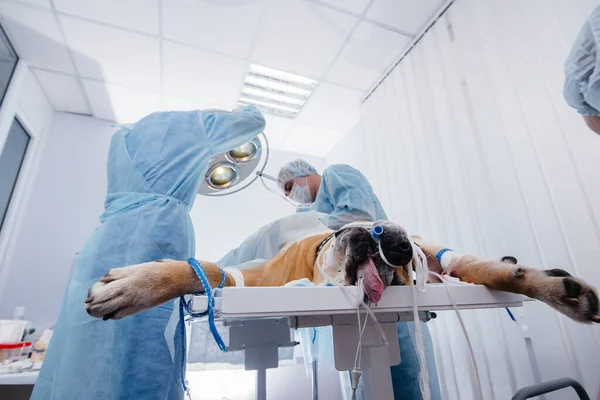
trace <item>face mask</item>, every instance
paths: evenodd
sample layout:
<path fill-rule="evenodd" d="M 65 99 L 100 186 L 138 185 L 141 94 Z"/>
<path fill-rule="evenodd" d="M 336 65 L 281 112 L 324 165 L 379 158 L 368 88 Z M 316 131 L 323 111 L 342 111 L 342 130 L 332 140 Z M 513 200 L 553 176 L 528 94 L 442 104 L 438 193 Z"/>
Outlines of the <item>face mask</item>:
<path fill-rule="evenodd" d="M 296 211 L 296 213 L 298 213 L 314 211 L 314 203 L 310 204 L 297 206 Z"/>
<path fill-rule="evenodd" d="M 307 178 L 306 180 L 306 184 L 302 184 L 294 183 L 294 184 L 290 193 L 289 198 L 297 204 L 300 205 L 308 205 L 312 203 L 312 198 L 309 187 L 307 183 Z"/>

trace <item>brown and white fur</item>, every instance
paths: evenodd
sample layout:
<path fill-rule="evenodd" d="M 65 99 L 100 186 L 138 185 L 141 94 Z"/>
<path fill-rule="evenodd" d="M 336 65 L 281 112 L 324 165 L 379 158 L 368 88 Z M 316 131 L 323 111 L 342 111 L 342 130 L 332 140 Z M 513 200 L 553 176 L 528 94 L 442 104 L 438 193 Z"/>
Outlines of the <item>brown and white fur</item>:
<path fill-rule="evenodd" d="M 307 278 L 317 284 L 325 283 L 317 265 L 317 259 L 329 276 L 336 280 L 352 285 L 356 283 L 358 271 L 370 256 L 373 261 L 384 286 L 408 284 L 406 269 L 389 267 L 382 259 L 376 242 L 371 236 L 368 228 L 376 224 L 383 226 L 384 230 L 380 244 L 388 261 L 394 265 L 407 265 L 413 257 L 410 240 L 414 241 L 423 251 L 427 258 L 429 270 L 442 274 L 442 267 L 434 255 L 445 247 L 427 242 L 417 236 L 409 237 L 400 226 L 386 221 L 349 224 L 335 233 L 317 254 L 318 246 L 331 234 L 320 233 L 290 244 L 279 251 L 271 260 L 260 266 L 242 271 L 245 286 L 280 286 L 295 280 Z M 541 270 L 518 265 L 513 257 L 506 257 L 501 261 L 491 261 L 468 255 L 464 255 L 452 263 L 447 272 L 465 282 L 484 285 L 492 289 L 521 294 L 542 301 L 570 318 L 583 323 L 600 322 L 599 301 L 597 291 L 589 285 L 561 269 Z M 84 307 L 91 316 L 106 319 L 119 319 L 159 305 L 182 295 L 204 292 L 204 288 L 187 261 L 160 260 L 141 264 L 112 269 L 90 288 Z M 222 279 L 221 270 L 216 264 L 206 261 L 200 261 L 213 289 Z M 235 286 L 234 277 L 227 272 L 225 286 Z"/>

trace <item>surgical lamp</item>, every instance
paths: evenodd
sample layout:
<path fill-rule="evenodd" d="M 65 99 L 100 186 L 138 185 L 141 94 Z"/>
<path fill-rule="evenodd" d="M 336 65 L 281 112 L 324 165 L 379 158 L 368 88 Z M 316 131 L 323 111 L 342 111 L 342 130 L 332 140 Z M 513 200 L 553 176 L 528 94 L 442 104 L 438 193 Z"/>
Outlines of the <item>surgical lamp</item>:
<path fill-rule="evenodd" d="M 212 157 L 209 161 L 209 167 L 202 183 L 198 191 L 199 194 L 209 196 L 222 196 L 235 193 L 247 187 L 255 181 L 260 175 L 264 176 L 263 171 L 268 161 L 269 153 L 269 148 L 267 139 L 263 132 L 248 142 L 238 147 Z"/>

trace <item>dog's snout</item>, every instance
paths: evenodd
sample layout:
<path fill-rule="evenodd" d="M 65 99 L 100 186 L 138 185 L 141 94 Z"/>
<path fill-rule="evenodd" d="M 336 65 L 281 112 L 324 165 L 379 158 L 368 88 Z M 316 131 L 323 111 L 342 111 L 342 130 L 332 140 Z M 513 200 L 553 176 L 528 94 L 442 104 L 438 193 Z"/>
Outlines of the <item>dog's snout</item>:
<path fill-rule="evenodd" d="M 411 252 L 412 254 L 412 247 L 410 242 L 409 241 L 405 241 L 401 243 L 399 247 L 400 251 L 405 252 Z"/>
<path fill-rule="evenodd" d="M 385 231 L 381 238 L 381 249 L 384 253 L 384 255 L 388 262 L 395 266 L 407 265 L 413 256 L 412 246 L 409 240 L 403 235 L 396 235 L 392 234 L 386 235 Z"/>

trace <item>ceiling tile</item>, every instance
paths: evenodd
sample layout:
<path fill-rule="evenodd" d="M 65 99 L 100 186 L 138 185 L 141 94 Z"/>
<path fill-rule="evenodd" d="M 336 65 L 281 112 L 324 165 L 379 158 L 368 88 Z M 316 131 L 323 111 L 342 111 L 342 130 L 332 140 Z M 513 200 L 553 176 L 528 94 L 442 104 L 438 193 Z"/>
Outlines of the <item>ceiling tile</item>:
<path fill-rule="evenodd" d="M 264 134 L 267 138 L 270 148 L 274 150 L 279 150 L 284 142 L 295 121 L 291 119 L 265 114 L 266 125 Z"/>
<path fill-rule="evenodd" d="M 164 92 L 170 95 L 196 101 L 218 105 L 231 108 L 236 104 L 248 66 L 247 62 L 178 44 L 166 42 L 164 46 Z"/>
<path fill-rule="evenodd" d="M 164 95 L 162 97 L 163 101 L 163 105 L 162 109 L 166 111 L 188 111 L 197 110 L 212 109 L 222 107 L 218 105 L 190 100 Z"/>
<path fill-rule="evenodd" d="M 366 16 L 375 20 L 392 26 L 404 32 L 416 34 L 421 30 L 424 25 L 433 15 L 438 8 L 441 7 L 445 0 L 375 0 L 366 14 Z"/>
<path fill-rule="evenodd" d="M 127 28 L 132 30 L 155 35 L 159 35 L 159 21 L 158 0 L 78 0 L 54 0 L 55 7 L 58 11 L 77 16 L 108 24 Z"/>
<path fill-rule="evenodd" d="M 34 8 L 24 5 L 0 1 L 0 13 L 2 17 L 2 21 L 11 41 L 20 57 L 32 66 L 68 73 L 75 73 L 56 20 L 52 12 Z"/>
<path fill-rule="evenodd" d="M 291 0 L 286 1 L 270 0 L 266 8 L 252 55 L 252 60 L 256 63 L 313 78 L 320 79 L 327 70 L 344 43 L 349 33 L 356 23 L 357 18 L 307 1 Z"/>
<path fill-rule="evenodd" d="M 370 0 L 320 0 L 320 2 L 332 5 L 337 7 L 342 8 L 353 13 L 362 14 L 369 3 Z"/>
<path fill-rule="evenodd" d="M 68 17 L 60 16 L 59 18 L 63 27 L 68 45 L 70 46 L 78 69 L 81 76 L 124 85 L 151 90 L 160 90 L 159 58 L 159 40 L 155 38 Z"/>
<path fill-rule="evenodd" d="M 117 85 L 104 83 L 83 79 L 84 86 L 92 107 L 93 116 L 97 118 L 104 119 L 121 123 L 130 123 L 135 122 L 147 115 L 161 109 L 161 100 L 160 95 L 156 92 L 134 89 Z"/>
<path fill-rule="evenodd" d="M 264 2 L 262 0 L 246 2 L 214 2 L 191 0 L 170 0 L 162 2 L 163 36 L 167 39 L 200 47 L 206 49 L 243 58 L 248 58 L 256 35 Z"/>
<path fill-rule="evenodd" d="M 35 69 L 34 73 L 52 105 L 56 111 L 61 111 L 85 114 L 91 114 L 91 110 L 89 110 L 82 89 L 74 76 L 58 73 L 39 70 Z"/>
<path fill-rule="evenodd" d="M 410 41 L 409 37 L 388 30 L 368 22 L 363 21 L 359 25 L 328 73 L 325 79 L 328 81 L 347 85 L 364 90 L 369 89 L 402 52 Z"/>
<path fill-rule="evenodd" d="M 311 124 L 344 131 L 353 127 L 359 119 L 360 107 L 360 101 L 364 95 L 363 91 L 343 87 L 333 84 L 323 82 L 318 85 L 301 112 L 297 118 L 298 121 Z"/>
<path fill-rule="evenodd" d="M 29 4 L 37 6 L 46 8 L 51 9 L 52 7 L 50 0 L 17 0 L 20 2 Z"/>
<path fill-rule="evenodd" d="M 280 150 L 323 157 L 328 154 L 331 149 L 339 142 L 344 135 L 344 132 L 306 124 L 300 122 L 296 122 L 290 131 L 285 141 L 281 146 Z"/>

